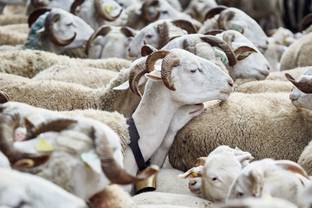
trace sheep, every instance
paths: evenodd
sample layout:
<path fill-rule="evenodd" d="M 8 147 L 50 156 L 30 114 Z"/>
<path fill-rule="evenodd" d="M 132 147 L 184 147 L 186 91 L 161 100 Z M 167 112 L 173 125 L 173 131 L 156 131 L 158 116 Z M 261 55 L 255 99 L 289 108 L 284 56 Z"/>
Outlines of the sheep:
<path fill-rule="evenodd" d="M 288 80 L 285 75 L 287 73 L 291 75 L 295 78 L 298 78 L 308 69 L 312 67 L 299 67 L 297 68 L 276 72 L 271 72 L 267 78 L 265 79 L 267 80 L 284 81 L 288 81 Z"/>
<path fill-rule="evenodd" d="M 212 208 L 214 207 L 212 203 L 206 200 L 196 197 L 187 195 L 179 194 L 166 193 L 154 192 L 147 192 L 149 193 L 144 193 L 137 195 L 133 197 L 134 202 L 140 207 L 144 208 L 145 205 L 153 205 L 155 206 L 151 208 L 157 207 L 161 207 L 161 205 L 173 205 L 173 207 L 171 208 L 180 208 L 180 205 L 182 208 L 186 207 L 193 208 Z"/>
<path fill-rule="evenodd" d="M 228 69 L 229 73 L 234 80 L 239 79 L 254 79 L 261 80 L 266 78 L 269 74 L 270 66 L 267 60 L 255 46 L 246 38 L 240 33 L 236 31 L 231 31 L 229 30 L 217 35 L 217 38 L 209 35 L 202 35 L 198 34 L 190 35 L 184 35 L 180 37 L 176 38 L 163 47 L 165 49 L 178 48 L 182 48 L 191 52 L 201 57 L 205 58 L 209 60 L 214 60 Z"/>
<path fill-rule="evenodd" d="M 101 69 L 89 67 L 86 67 L 81 70 L 80 67 L 69 67 L 65 65 L 55 65 L 39 73 L 31 79 L 34 80 L 53 80 L 66 82 L 79 84 L 92 88 L 99 88 L 107 85 L 113 78 L 117 76 L 118 73 L 110 70 Z"/>
<path fill-rule="evenodd" d="M 199 33 L 204 34 L 214 29 L 219 29 L 226 30 L 230 29 L 235 30 L 241 33 L 245 36 L 262 52 L 266 51 L 268 44 L 268 38 L 262 29 L 255 20 L 254 20 L 241 10 L 235 8 L 231 8 L 223 7 L 219 6 L 214 8 L 207 12 L 206 16 L 206 20 L 203 25 L 199 32 Z"/>
<path fill-rule="evenodd" d="M 311 183 L 300 193 L 299 200 L 301 202 L 302 206 L 302 208 L 307 208 L 311 207 L 312 203 L 311 199 L 312 191 L 312 183 Z"/>
<path fill-rule="evenodd" d="M 6 73 L 13 74 L 30 78 L 34 77 L 36 74 L 54 65 L 65 65 L 72 66 L 89 67 L 93 67 L 102 69 L 106 69 L 114 71 L 119 71 L 124 68 L 128 68 L 131 62 L 127 60 L 114 58 L 101 60 L 76 59 L 72 59 L 68 57 L 54 54 L 47 52 L 35 50 L 14 50 L 10 51 L 4 51 L 0 52 L 0 56 L 2 61 L 0 64 L 0 72 L 4 72 Z M 21 57 L 18 59 L 15 57 Z"/>
<path fill-rule="evenodd" d="M 145 26 L 158 20 L 162 20 L 166 19 L 175 20 L 180 19 L 191 22 L 197 28 L 201 28 L 201 23 L 192 18 L 188 15 L 179 11 L 175 8 L 170 5 L 169 1 L 165 0 L 149 0 L 147 1 L 143 1 L 142 4 L 136 5 L 127 9 L 121 18 L 126 19 L 126 25 L 136 29 L 140 29 Z"/>
<path fill-rule="evenodd" d="M 1 169 L 5 168 L 7 169 L 11 169 L 10 163 L 7 157 L 1 152 L 0 153 L 0 167 Z"/>
<path fill-rule="evenodd" d="M 65 54 L 76 57 L 86 57 L 85 52 L 85 44 L 94 31 L 91 27 L 80 18 L 70 13 L 58 8 L 54 8 L 52 9 L 45 9 L 37 10 L 30 15 L 29 20 L 29 25 L 31 26 L 31 30 L 29 33 L 25 47 L 29 49 L 37 49 L 49 51 L 53 52 L 57 54 Z"/>
<path fill-rule="evenodd" d="M 252 152 L 254 157 L 258 159 L 270 157 L 276 159 L 288 159 L 296 162 L 304 148 L 310 142 L 312 124 L 310 119 L 311 117 L 311 112 L 301 112 L 289 101 L 289 93 L 264 93 L 254 94 L 232 93 L 226 102 L 220 103 L 210 102 L 206 104 L 205 112 L 199 116 L 195 118 L 181 130 L 177 135 L 169 153 L 170 162 L 174 168 L 184 171 L 191 168 L 195 159 L 210 152 L 215 148 L 220 145 L 238 146 L 248 152 Z"/>
<path fill-rule="evenodd" d="M 129 45 L 133 38 L 137 32 L 129 27 L 120 27 L 106 26 L 102 26 L 91 36 L 87 43 L 86 49 L 88 57 L 94 59 L 114 57 L 128 59 L 128 53 L 126 49 Z"/>
<path fill-rule="evenodd" d="M 137 58 L 141 56 L 141 48 L 147 44 L 157 49 L 160 49 L 172 39 L 188 33 L 196 33 L 196 30 L 190 22 L 183 20 L 160 20 L 150 24 L 139 31 L 133 39 L 130 44 L 128 50 L 128 56 L 131 58 Z"/>
<path fill-rule="evenodd" d="M 36 10 L 39 9 L 46 7 L 47 8 L 59 8 L 69 12 L 72 4 L 75 1 L 73 0 L 30 0 L 27 4 L 27 14 L 30 14 Z"/>
<path fill-rule="evenodd" d="M 292 89 L 292 87 L 291 83 L 285 81 L 269 80 L 262 80 L 260 81 L 253 81 L 247 82 L 243 84 L 237 86 L 235 90 L 236 92 L 253 94 L 254 93 L 267 93 L 265 92 L 274 93 L 283 92 L 288 93 L 286 92 L 290 93 Z"/>
<path fill-rule="evenodd" d="M 306 184 L 310 181 L 308 176 L 301 166 L 294 162 L 285 160 L 276 161 L 271 159 L 263 159 L 265 160 L 256 161 L 247 166 L 240 174 L 233 183 L 231 187 L 228 195 L 228 199 L 240 199 L 250 197 L 255 197 L 270 196 L 284 199 L 289 201 L 292 203 L 299 205 L 301 203 L 298 199 L 300 193 L 304 188 Z"/>
<path fill-rule="evenodd" d="M 311 50 L 310 45 L 312 34 L 306 34 L 301 38 L 297 40 L 286 50 L 281 59 L 281 63 L 280 70 L 285 70 L 292 69 L 298 67 L 310 66 L 312 63 L 309 56 Z"/>
<path fill-rule="evenodd" d="M 27 18 L 28 20 L 27 16 L 23 15 L 0 15 L 0 24 L 1 26 L 13 24 L 23 24 L 27 23 Z"/>
<path fill-rule="evenodd" d="M 14 45 L 23 44 L 25 43 L 27 38 L 27 34 L 28 28 L 26 24 L 18 24 L 14 25 L 0 26 L 0 37 L 1 35 L 0 44 L 3 45 Z"/>
<path fill-rule="evenodd" d="M 43 207 L 50 208 L 55 207 L 55 202 L 61 202 L 57 206 L 61 208 L 88 208 L 87 204 L 81 199 L 65 191 L 59 187 L 54 184 L 39 177 L 32 175 L 11 170 L 0 168 L 1 181 L 0 186 L 1 194 L 0 201 L 0 205 L 6 207 L 32 207 L 36 208 Z"/>
<path fill-rule="evenodd" d="M 242 169 L 248 165 L 250 161 L 254 159 L 250 153 L 241 150 L 237 148 L 233 149 L 228 146 L 219 146 L 214 150 L 206 157 L 199 158 L 196 163 L 197 167 L 191 169 L 186 172 L 179 177 L 187 178 L 191 178 L 189 183 L 189 187 L 192 192 L 200 195 L 204 198 L 210 201 L 215 202 L 224 202 L 226 198 L 231 185 L 234 181 L 239 175 Z"/>
<path fill-rule="evenodd" d="M 290 202 L 289 201 L 278 198 L 266 197 L 262 198 L 248 198 L 240 200 L 236 200 L 230 201 L 223 205 L 220 205 L 219 208 L 237 208 L 241 207 L 252 208 L 293 208 L 298 208 L 297 206 Z"/>
<path fill-rule="evenodd" d="M 105 1 L 97 0 L 75 0 L 71 7 L 71 13 L 72 13 L 80 17 L 94 29 L 98 29 L 100 26 L 109 24 L 113 24 L 113 20 L 114 22 L 120 16 L 123 11 L 123 8 L 114 0 Z"/>
<path fill-rule="evenodd" d="M 204 20 L 205 16 L 204 16 L 207 12 L 208 10 L 217 6 L 217 4 L 215 0 L 192 0 L 194 1 L 190 1 L 187 7 L 184 11 L 192 17 L 202 22 Z"/>
<path fill-rule="evenodd" d="M 26 4 L 26 0 L 1 0 L 0 3 L 0 13 L 1 15 L 4 11 L 5 7 L 9 5 L 14 6 L 19 6 L 24 5 Z"/>

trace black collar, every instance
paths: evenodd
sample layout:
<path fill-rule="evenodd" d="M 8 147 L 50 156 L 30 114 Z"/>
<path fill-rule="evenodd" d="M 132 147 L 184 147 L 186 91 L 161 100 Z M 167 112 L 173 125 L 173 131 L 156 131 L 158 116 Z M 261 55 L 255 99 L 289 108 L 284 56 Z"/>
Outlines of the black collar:
<path fill-rule="evenodd" d="M 138 142 L 140 138 L 140 136 L 137 129 L 134 121 L 132 117 L 127 119 L 128 129 L 130 137 L 130 143 L 129 145 L 132 151 L 136 161 L 139 171 L 143 171 L 145 169 L 149 166 L 149 162 L 145 162 L 145 161 L 140 148 L 138 144 Z"/>

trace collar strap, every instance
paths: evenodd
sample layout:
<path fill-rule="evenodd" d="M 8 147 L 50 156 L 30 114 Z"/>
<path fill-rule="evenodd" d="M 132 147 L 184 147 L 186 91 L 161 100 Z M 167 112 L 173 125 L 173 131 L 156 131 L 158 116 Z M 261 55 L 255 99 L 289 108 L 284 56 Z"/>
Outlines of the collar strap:
<path fill-rule="evenodd" d="M 148 167 L 148 163 L 146 163 L 143 156 L 140 148 L 138 142 L 140 138 L 139 134 L 134 121 L 132 117 L 128 119 L 127 118 L 128 129 L 130 137 L 130 143 L 129 145 L 132 151 L 136 161 L 136 163 L 139 169 L 139 171 L 142 171 Z"/>

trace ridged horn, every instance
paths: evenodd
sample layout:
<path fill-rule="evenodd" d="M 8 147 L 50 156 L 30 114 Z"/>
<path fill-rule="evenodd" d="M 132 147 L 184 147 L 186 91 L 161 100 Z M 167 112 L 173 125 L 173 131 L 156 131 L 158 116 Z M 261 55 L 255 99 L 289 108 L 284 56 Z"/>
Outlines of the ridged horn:
<path fill-rule="evenodd" d="M 157 49 L 161 49 L 164 46 L 169 42 L 169 30 L 168 26 L 166 22 L 165 22 L 161 24 L 160 23 L 157 27 L 157 29 L 159 36 L 159 41 Z"/>
<path fill-rule="evenodd" d="M 59 21 L 60 17 L 60 14 L 54 14 L 50 12 L 46 19 L 45 24 L 46 33 L 50 39 L 52 43 L 58 46 L 65 46 L 71 44 L 74 40 L 76 38 L 77 34 L 75 31 L 75 33 L 72 37 L 66 40 L 62 40 L 57 37 L 54 32 L 53 25 L 55 22 Z"/>
<path fill-rule="evenodd" d="M 229 7 L 223 6 L 218 6 L 213 8 L 209 10 L 208 10 L 205 16 L 205 20 L 210 19 L 219 14 L 223 11 Z"/>
<path fill-rule="evenodd" d="M 171 21 L 172 23 L 173 24 L 178 27 L 186 31 L 190 34 L 194 34 L 198 32 L 197 31 L 196 29 L 192 23 L 186 20 L 182 20 L 182 19 L 180 20 L 175 20 Z"/>
<path fill-rule="evenodd" d="M 174 91 L 176 90 L 172 81 L 171 75 L 173 68 L 174 67 L 179 65 L 180 63 L 180 59 L 175 55 L 171 53 L 170 53 L 166 56 L 165 56 L 162 62 L 161 73 L 161 77 L 163 81 L 163 82 L 168 89 Z"/>
<path fill-rule="evenodd" d="M 144 61 L 133 66 L 129 75 L 129 87 L 132 92 L 140 97 L 142 97 L 142 94 L 139 89 L 139 82 L 141 78 L 144 74 L 149 73 L 149 71 L 146 67 Z"/>
<path fill-rule="evenodd" d="M 70 8 L 70 12 L 73 14 L 76 14 L 76 11 L 78 7 L 82 5 L 85 1 L 86 0 L 75 0 L 72 4 Z"/>
<path fill-rule="evenodd" d="M 95 0 L 95 4 L 94 4 L 96 11 L 99 15 L 101 17 L 108 21 L 113 21 L 117 19 L 121 14 L 123 10 L 124 9 L 120 9 L 120 12 L 115 16 L 111 16 L 110 13 L 109 15 L 105 9 L 103 9 L 102 5 L 102 1 L 100 0 Z"/>
<path fill-rule="evenodd" d="M 301 91 L 307 94 L 312 94 L 312 80 L 301 81 L 297 81 L 293 76 L 288 73 L 285 73 L 286 78 Z"/>
<path fill-rule="evenodd" d="M 112 183 L 116 184 L 125 185 L 133 183 L 137 181 L 143 180 L 157 173 L 160 169 L 155 166 L 151 166 L 147 168 L 139 174 L 136 176 L 131 175 L 124 169 L 118 164 L 113 155 L 114 154 L 107 139 L 108 138 L 102 137 L 104 138 L 98 138 L 99 140 L 94 142 L 96 142 L 96 151 L 100 159 L 101 163 L 101 167 L 103 171 L 106 176 Z M 96 140 L 95 135 L 94 138 Z"/>
<path fill-rule="evenodd" d="M 237 63 L 235 55 L 233 51 L 229 45 L 224 41 L 223 40 L 211 35 L 207 35 L 203 37 L 201 37 L 201 41 L 202 40 L 208 43 L 212 46 L 221 48 L 225 53 L 229 61 L 229 65 L 232 66 L 233 66 Z"/>

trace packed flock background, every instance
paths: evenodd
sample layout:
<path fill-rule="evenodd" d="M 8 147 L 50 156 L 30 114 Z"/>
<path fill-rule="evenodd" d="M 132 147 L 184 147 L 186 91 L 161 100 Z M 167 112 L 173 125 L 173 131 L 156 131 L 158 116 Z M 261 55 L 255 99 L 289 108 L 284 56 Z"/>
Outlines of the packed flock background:
<path fill-rule="evenodd" d="M 312 208 L 312 203 L 312 101 L 312 28 L 311 1 L 301 0 L 143 0 L 0 0 L 0 134 L 0 206 L 6 208 L 280 208 Z"/>

